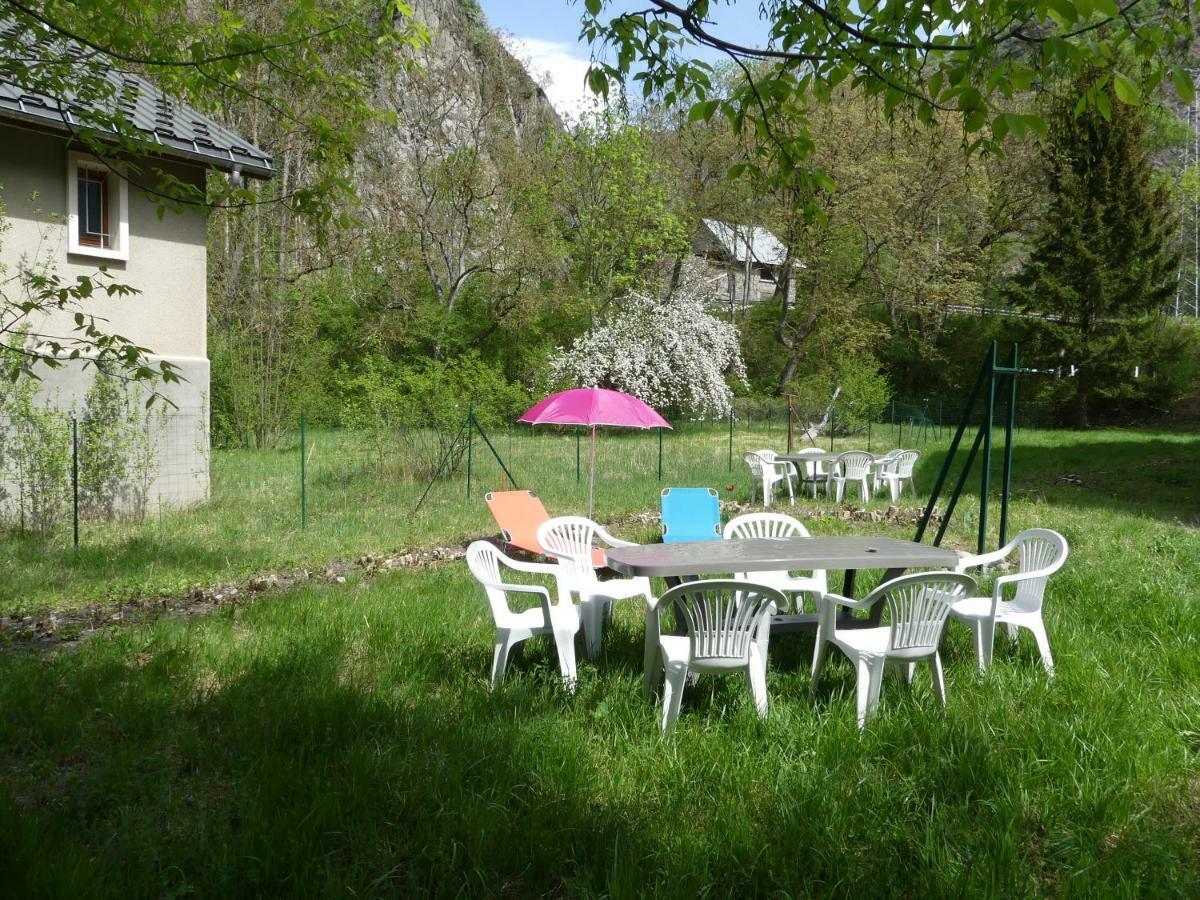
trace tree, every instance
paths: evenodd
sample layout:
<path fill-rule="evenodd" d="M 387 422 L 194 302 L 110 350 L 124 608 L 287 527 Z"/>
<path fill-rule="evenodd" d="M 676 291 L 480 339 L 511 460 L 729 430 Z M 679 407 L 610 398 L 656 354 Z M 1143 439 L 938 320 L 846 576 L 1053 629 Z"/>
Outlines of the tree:
<path fill-rule="evenodd" d="M 541 177 L 555 186 L 561 217 L 562 236 L 571 257 L 571 278 L 590 302 L 594 312 L 633 289 L 641 290 L 657 273 L 657 265 L 663 257 L 686 252 L 688 236 L 686 226 L 676 213 L 671 173 L 657 153 L 649 130 L 619 120 L 613 113 L 603 113 L 585 120 L 569 134 L 555 135 L 548 146 Z"/>
<path fill-rule="evenodd" d="M 700 265 L 686 264 L 672 290 L 665 297 L 634 291 L 622 299 L 617 309 L 550 361 L 553 378 L 578 386 L 605 386 L 630 393 L 654 406 L 691 415 L 726 416 L 733 398 L 726 374 L 744 383 L 745 373 L 735 326 L 708 313 L 707 306 L 720 303 L 723 295 L 704 279 Z"/>
<path fill-rule="evenodd" d="M 1114 73 L 1117 91 L 1127 100 L 1148 95 L 1169 73 L 1181 97 L 1192 98 L 1192 82 L 1181 58 L 1174 66 L 1168 52 L 1188 43 L 1191 36 L 1190 2 L 1183 0 L 994 0 L 867 4 L 852 0 L 765 0 L 758 6 L 769 30 L 764 45 L 747 46 L 729 38 L 715 19 L 721 4 L 708 0 L 649 0 L 638 9 L 605 18 L 606 0 L 585 0 L 582 33 L 598 49 L 588 79 L 593 92 L 607 94 L 611 86 L 633 81 L 645 96 L 660 95 L 668 105 L 687 104 L 690 118 L 707 121 L 719 112 L 738 130 L 765 137 L 753 166 L 771 177 L 804 180 L 819 188 L 825 174 L 809 164 L 814 145 L 808 128 L 777 129 L 797 97 L 826 101 L 842 83 L 879 100 L 887 118 L 931 123 L 939 112 L 959 114 L 968 148 L 1000 148 L 1007 135 L 1045 130 L 1041 115 L 1011 110 L 1012 99 L 1035 86 L 1097 67 L 1113 66 L 1123 53 L 1134 64 L 1128 72 Z M 744 76 L 738 88 L 725 96 L 714 83 L 711 65 L 694 57 L 696 45 L 720 52 L 738 67 Z M 1088 101 L 1103 102 L 1094 91 Z"/>
<path fill-rule="evenodd" d="M 1013 281 L 1012 303 L 1044 318 L 1037 329 L 1048 348 L 1061 353 L 1063 364 L 1076 367 L 1071 398 L 1076 426 L 1088 427 L 1094 396 L 1119 397 L 1122 385 L 1131 382 L 1135 365 L 1144 368 L 1154 320 L 1174 295 L 1180 255 L 1175 239 L 1179 227 L 1167 184 L 1156 177 L 1145 144 L 1147 121 L 1142 108 L 1120 101 L 1112 78 L 1103 72 L 1087 73 L 1071 94 L 1100 88 L 1110 114 L 1082 107 L 1068 95 L 1054 101 L 1048 149 L 1047 206 L 1023 268 Z"/>
<path fill-rule="evenodd" d="M 410 23 L 411 10 L 404 3 L 373 0 L 331 0 L 321 3 L 261 3 L 240 7 L 208 0 L 0 0 L 0 59 L 0 80 L 58 100 L 73 142 L 110 166 L 112 173 L 160 204 L 160 212 L 187 206 L 238 212 L 256 238 L 267 232 L 276 263 L 268 272 L 282 282 L 298 267 L 292 259 L 295 221 L 307 222 L 317 232 L 343 220 L 354 190 L 348 177 L 363 124 L 376 114 L 372 101 L 373 81 L 352 66 L 395 44 L 419 44 L 425 33 Z M 119 102 L 123 71 L 146 75 L 167 93 L 205 111 L 216 112 L 274 155 L 282 177 L 266 187 L 213 177 L 203 187 L 186 183 L 155 165 L 158 150 Z M 32 332 L 29 346 L 45 351 L 25 361 L 51 365 L 67 355 L 104 360 L 107 370 L 135 380 L 169 380 L 174 370 L 149 364 L 150 351 L 110 334 L 87 314 L 82 302 L 97 292 L 130 292 L 101 273 L 65 286 L 45 279 L 24 284 L 20 291 L 0 291 L 0 317 L 6 324 L 20 318 L 38 320 L 21 302 L 78 310 L 84 325 L 66 342 Z M 249 255 L 253 277 L 261 282 L 267 264 L 258 239 L 245 254 L 245 243 L 225 232 L 223 286 L 238 283 L 243 258 Z M 27 363 L 14 371 L 31 375 L 35 368 Z"/>

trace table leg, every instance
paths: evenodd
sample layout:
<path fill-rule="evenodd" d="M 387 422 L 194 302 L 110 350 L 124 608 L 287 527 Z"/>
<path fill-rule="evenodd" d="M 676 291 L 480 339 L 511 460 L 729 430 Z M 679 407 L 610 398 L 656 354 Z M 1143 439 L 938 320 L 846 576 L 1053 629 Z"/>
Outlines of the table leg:
<path fill-rule="evenodd" d="M 838 615 L 838 626 L 850 628 L 876 627 L 880 625 L 883 611 L 883 602 L 877 602 L 870 609 L 866 618 L 862 619 L 856 617 L 848 610 L 843 609 Z M 846 570 L 844 586 L 844 596 L 854 600 L 853 593 L 856 573 L 854 570 Z M 905 569 L 901 568 L 893 568 L 885 571 L 881 584 L 891 580 L 904 573 Z"/>
<path fill-rule="evenodd" d="M 847 569 L 844 574 L 843 596 L 850 599 L 854 599 L 854 593 L 857 570 Z"/>
<path fill-rule="evenodd" d="M 671 634 L 677 636 L 685 636 L 687 633 L 681 606 L 679 602 L 675 600 L 674 605 L 674 624 Z M 681 584 L 686 580 L 699 580 L 694 576 L 690 577 L 676 576 L 664 576 L 664 580 L 669 590 Z"/>

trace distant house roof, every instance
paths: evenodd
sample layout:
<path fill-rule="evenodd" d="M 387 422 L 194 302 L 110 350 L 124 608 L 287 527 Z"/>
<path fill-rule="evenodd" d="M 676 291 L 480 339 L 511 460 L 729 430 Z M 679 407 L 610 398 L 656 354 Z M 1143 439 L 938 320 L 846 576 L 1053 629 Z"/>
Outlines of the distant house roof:
<path fill-rule="evenodd" d="M 750 261 L 765 265 L 776 266 L 782 265 L 787 257 L 786 248 L 774 234 L 762 226 L 749 226 L 727 223 L 712 219 L 702 219 L 702 227 L 708 231 L 728 257 L 736 262 L 743 263 L 747 261 L 748 249 Z"/>
<path fill-rule="evenodd" d="M 139 75 L 122 71 L 109 62 L 104 76 L 113 87 L 111 97 L 128 121 L 144 135 L 148 146 L 165 156 L 185 159 L 228 171 L 237 167 L 249 177 L 270 178 L 275 174 L 271 156 L 216 121 L 167 96 L 164 92 Z M 80 112 L 88 108 L 74 97 L 57 98 L 26 90 L 14 83 L 0 80 L 0 117 L 69 134 L 81 125 Z M 66 54 L 89 58 L 88 65 L 104 64 L 103 57 L 87 54 L 74 43 L 66 42 Z M 22 33 L 22 26 L 11 20 L 0 20 L 0 35 L 9 38 Z M 39 44 L 63 41 L 47 34 L 38 40 L 29 39 L 31 52 Z M 110 114 L 115 111 L 111 107 L 99 111 Z"/>

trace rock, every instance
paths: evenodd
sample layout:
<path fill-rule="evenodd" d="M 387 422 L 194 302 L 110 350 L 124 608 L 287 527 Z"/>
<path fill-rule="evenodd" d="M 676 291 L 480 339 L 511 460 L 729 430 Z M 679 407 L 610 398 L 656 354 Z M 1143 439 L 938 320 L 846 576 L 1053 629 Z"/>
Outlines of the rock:
<path fill-rule="evenodd" d="M 340 584 L 345 584 L 347 580 L 345 576 L 339 575 L 333 579 L 335 583 Z"/>

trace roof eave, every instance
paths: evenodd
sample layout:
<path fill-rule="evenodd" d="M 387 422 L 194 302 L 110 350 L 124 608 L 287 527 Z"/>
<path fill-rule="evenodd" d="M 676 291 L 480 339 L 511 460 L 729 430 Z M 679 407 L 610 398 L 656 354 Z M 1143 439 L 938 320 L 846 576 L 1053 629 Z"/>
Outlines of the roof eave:
<path fill-rule="evenodd" d="M 273 168 L 262 163 L 231 156 L 227 157 L 187 150 L 164 142 L 155 142 L 144 138 L 139 144 L 147 156 L 184 160 L 227 172 L 233 172 L 235 167 L 245 176 L 265 181 L 274 178 L 277 173 Z M 54 133 L 70 141 L 73 137 L 72 131 L 61 123 L 45 116 L 29 113 L 7 106 L 0 106 L 0 119 L 26 124 L 39 131 Z"/>

